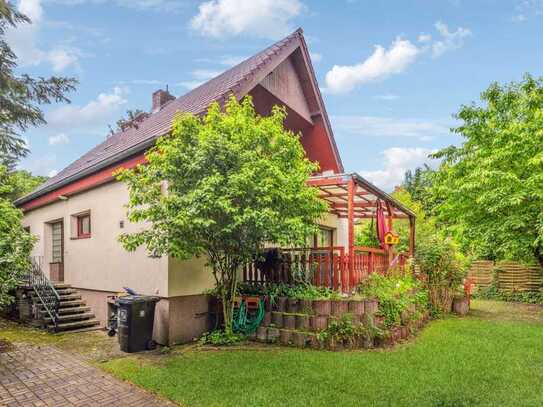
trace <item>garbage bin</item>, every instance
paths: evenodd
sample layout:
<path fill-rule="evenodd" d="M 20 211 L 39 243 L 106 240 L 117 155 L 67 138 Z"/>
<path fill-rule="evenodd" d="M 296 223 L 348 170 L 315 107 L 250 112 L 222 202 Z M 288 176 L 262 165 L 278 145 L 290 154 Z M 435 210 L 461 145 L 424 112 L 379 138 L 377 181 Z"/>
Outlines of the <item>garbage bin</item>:
<path fill-rule="evenodd" d="M 118 340 L 122 351 L 130 353 L 153 349 L 157 346 L 152 339 L 155 309 L 156 304 L 160 299 L 157 297 L 134 295 L 130 295 L 118 298 L 117 303 L 119 307 L 118 312 Z"/>

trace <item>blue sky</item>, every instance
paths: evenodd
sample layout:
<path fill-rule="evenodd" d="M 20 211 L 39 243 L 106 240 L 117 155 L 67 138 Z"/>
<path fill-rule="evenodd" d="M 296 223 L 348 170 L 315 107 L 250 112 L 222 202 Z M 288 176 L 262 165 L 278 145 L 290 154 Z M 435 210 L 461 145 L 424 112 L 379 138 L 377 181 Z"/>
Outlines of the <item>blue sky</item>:
<path fill-rule="evenodd" d="M 177 96 L 265 47 L 300 26 L 304 29 L 319 82 L 346 170 L 359 172 L 388 191 L 400 181 L 405 170 L 422 164 L 430 152 L 459 141 L 448 129 L 455 124 L 452 116 L 462 104 L 472 103 L 491 81 L 505 82 L 521 79 L 525 71 L 540 76 L 543 65 L 540 41 L 543 36 L 543 0 L 434 0 L 406 1 L 333 0 L 325 1 L 293 0 L 222 0 L 200 1 L 144 0 L 20 0 L 17 6 L 34 20 L 33 24 L 8 33 L 8 39 L 20 58 L 20 71 L 39 76 L 60 75 L 75 76 L 80 82 L 70 105 L 55 105 L 45 108 L 48 125 L 29 130 L 25 135 L 32 152 L 20 165 L 37 174 L 52 175 L 102 141 L 108 133 L 108 124 L 113 124 L 128 109 L 149 109 L 153 90 L 166 86 Z"/>

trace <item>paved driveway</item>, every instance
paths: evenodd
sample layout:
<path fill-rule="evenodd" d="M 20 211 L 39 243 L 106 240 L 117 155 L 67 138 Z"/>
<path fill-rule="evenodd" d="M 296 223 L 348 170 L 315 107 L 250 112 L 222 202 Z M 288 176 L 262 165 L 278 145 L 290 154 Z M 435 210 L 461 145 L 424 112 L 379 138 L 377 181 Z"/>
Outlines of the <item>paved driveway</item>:
<path fill-rule="evenodd" d="M 92 366 L 78 357 L 49 346 L 24 345 L 20 344 L 7 352 L 0 354 L 0 406 L 115 406 L 173 406 L 170 403 L 160 400 L 154 396 L 128 383 L 123 382 Z"/>

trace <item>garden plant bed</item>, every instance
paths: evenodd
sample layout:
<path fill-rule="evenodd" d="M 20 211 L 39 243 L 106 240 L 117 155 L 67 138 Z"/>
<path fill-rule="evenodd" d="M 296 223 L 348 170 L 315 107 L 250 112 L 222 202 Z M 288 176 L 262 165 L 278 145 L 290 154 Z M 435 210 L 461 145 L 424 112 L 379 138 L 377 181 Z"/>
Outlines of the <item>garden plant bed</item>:
<path fill-rule="evenodd" d="M 400 341 L 405 341 L 410 336 L 423 327 L 429 318 L 429 312 L 425 310 L 419 312 L 414 306 L 404 312 L 404 324 L 388 328 L 384 326 L 384 318 L 380 316 L 378 302 L 372 299 L 359 299 L 347 298 L 339 300 L 322 300 L 308 301 L 298 300 L 294 298 L 280 297 L 274 304 L 272 311 L 268 311 L 261 325 L 257 329 L 257 333 L 249 339 L 264 343 L 271 343 L 284 346 L 294 346 L 300 348 L 327 349 L 336 351 L 391 346 Z M 346 324 L 346 328 L 354 330 L 352 334 L 330 334 L 329 330 L 341 330 L 340 324 Z M 368 324 L 373 327 L 373 335 L 369 329 L 364 329 Z"/>

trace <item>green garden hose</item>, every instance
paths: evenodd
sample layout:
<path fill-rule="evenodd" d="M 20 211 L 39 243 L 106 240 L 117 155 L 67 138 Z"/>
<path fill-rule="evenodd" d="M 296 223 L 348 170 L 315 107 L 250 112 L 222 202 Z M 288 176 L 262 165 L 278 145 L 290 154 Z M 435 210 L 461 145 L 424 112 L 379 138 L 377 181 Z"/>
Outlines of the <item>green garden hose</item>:
<path fill-rule="evenodd" d="M 250 319 L 248 316 L 247 308 L 244 300 L 241 301 L 238 309 L 234 309 L 233 318 L 233 328 L 235 332 L 240 332 L 246 334 L 250 334 L 256 331 L 257 327 L 261 324 L 265 314 L 264 303 L 262 299 L 259 299 L 258 308 L 256 315 Z"/>

